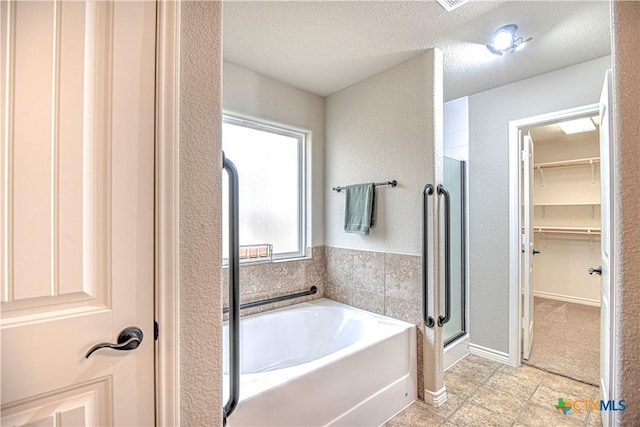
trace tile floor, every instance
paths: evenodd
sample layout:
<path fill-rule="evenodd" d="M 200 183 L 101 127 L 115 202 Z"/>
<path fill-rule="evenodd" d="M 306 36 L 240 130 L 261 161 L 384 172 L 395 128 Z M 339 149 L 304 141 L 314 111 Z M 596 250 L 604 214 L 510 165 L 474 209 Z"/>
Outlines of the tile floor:
<path fill-rule="evenodd" d="M 599 411 L 590 412 L 586 411 L 578 412 L 573 409 L 566 415 L 554 407 L 561 396 L 565 401 L 582 400 L 599 400 L 598 388 L 527 366 L 514 368 L 473 355 L 469 355 L 444 374 L 448 395 L 448 401 L 437 409 L 418 400 L 386 423 L 386 427 L 418 427 L 440 426 L 444 427 L 481 426 L 601 426 Z"/>

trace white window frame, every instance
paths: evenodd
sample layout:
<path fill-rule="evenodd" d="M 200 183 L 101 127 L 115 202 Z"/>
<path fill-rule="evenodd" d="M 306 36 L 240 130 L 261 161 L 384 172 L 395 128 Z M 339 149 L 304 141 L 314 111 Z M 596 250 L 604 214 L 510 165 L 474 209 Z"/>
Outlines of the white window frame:
<path fill-rule="evenodd" d="M 223 123 L 234 125 L 293 138 L 298 141 L 298 201 L 298 244 L 299 250 L 295 252 L 278 253 L 274 253 L 272 259 L 274 261 L 294 260 L 306 257 L 307 227 L 307 171 L 306 167 L 307 161 L 306 157 L 307 153 L 307 142 L 309 138 L 309 133 L 299 129 L 279 123 L 269 122 L 254 118 L 245 117 L 230 113 L 223 113 Z M 255 242 L 258 243 L 270 243 L 268 242 Z"/>

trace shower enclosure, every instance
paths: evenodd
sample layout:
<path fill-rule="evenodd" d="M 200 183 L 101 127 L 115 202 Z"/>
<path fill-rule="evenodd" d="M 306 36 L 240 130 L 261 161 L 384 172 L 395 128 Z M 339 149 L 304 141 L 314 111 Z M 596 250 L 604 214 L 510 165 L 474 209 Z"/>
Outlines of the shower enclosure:
<path fill-rule="evenodd" d="M 449 322 L 444 325 L 444 339 L 445 347 L 466 334 L 466 321 L 465 317 L 466 309 L 466 277 L 465 260 L 466 244 L 465 201 L 465 174 L 466 162 L 444 156 L 444 185 L 450 195 L 450 237 L 451 241 L 449 258 L 451 263 L 450 267 L 451 289 L 451 316 Z"/>

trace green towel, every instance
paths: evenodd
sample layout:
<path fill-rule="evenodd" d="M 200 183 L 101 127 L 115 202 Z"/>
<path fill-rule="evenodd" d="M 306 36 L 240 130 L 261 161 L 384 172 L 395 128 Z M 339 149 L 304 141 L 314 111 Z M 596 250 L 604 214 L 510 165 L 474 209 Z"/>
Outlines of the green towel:
<path fill-rule="evenodd" d="M 355 233 L 368 235 L 372 224 L 374 193 L 374 186 L 372 182 L 368 184 L 348 185 L 345 190 L 345 217 L 344 230 L 348 233 Z"/>

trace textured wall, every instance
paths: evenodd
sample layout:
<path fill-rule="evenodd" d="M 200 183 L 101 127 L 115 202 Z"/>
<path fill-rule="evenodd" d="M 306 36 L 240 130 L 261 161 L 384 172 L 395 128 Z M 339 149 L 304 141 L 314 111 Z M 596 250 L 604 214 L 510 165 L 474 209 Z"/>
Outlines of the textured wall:
<path fill-rule="evenodd" d="M 433 171 L 429 169 L 433 131 L 433 112 L 430 107 L 433 103 L 430 91 L 434 78 L 427 54 L 421 54 L 384 72 L 360 82 L 326 98 L 325 244 L 329 246 L 417 255 L 421 253 L 421 191 Z M 377 221 L 369 236 L 344 233 L 344 194 L 331 191 L 331 187 L 396 179 L 399 185 L 395 188 L 381 187 L 377 189 Z"/>
<path fill-rule="evenodd" d="M 637 76 L 640 65 L 640 32 L 637 27 L 640 20 L 640 2 L 615 1 L 612 8 L 612 15 L 614 35 L 613 47 L 614 57 L 614 110 L 615 167 L 614 202 L 616 206 L 615 219 L 615 252 L 614 268 L 616 279 L 616 301 L 615 305 L 616 319 L 612 328 L 617 337 L 616 371 L 614 381 L 614 397 L 627 400 L 627 409 L 623 412 L 616 413 L 616 425 L 638 425 L 640 421 L 640 369 L 640 355 L 637 350 L 640 343 L 640 317 L 638 313 L 640 305 L 640 293 L 638 287 L 640 280 L 640 201 L 636 187 L 640 181 L 640 81 Z"/>
<path fill-rule="evenodd" d="M 508 158 L 509 142 L 508 127 L 509 121 L 598 102 L 605 71 L 611 66 L 609 56 L 559 70 L 474 95 L 469 97 L 470 142 L 469 149 L 469 193 L 470 215 L 469 227 L 470 239 L 469 261 L 470 265 L 470 335 L 471 343 L 505 353 L 509 351 L 509 231 Z"/>
<path fill-rule="evenodd" d="M 180 64 L 180 294 L 180 360 L 181 424 L 187 426 L 213 426 L 222 424 L 221 366 L 222 310 L 220 262 L 221 258 L 221 201 L 220 197 L 221 175 L 221 2 L 185 2 L 181 4 Z"/>
<path fill-rule="evenodd" d="M 295 88 L 234 64 L 223 62 L 223 106 L 225 112 L 238 114 L 300 128 L 311 132 L 311 140 L 307 152 L 308 184 L 307 204 L 311 227 L 308 234 L 307 246 L 318 246 L 324 243 L 324 117 L 324 98 Z"/>

